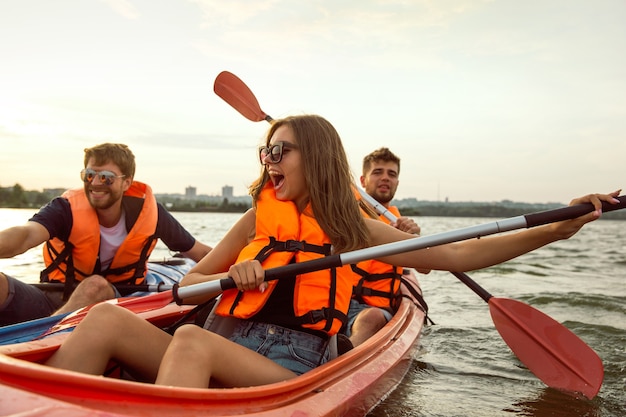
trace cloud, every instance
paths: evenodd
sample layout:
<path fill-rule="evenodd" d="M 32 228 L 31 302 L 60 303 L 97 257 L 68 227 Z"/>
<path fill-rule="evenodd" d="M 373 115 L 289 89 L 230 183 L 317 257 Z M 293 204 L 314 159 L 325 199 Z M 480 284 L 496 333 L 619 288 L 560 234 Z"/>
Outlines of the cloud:
<path fill-rule="evenodd" d="M 130 1 L 126 0 L 99 0 L 106 4 L 115 12 L 121 16 L 127 19 L 132 20 L 138 19 L 140 15 L 136 8 Z"/>

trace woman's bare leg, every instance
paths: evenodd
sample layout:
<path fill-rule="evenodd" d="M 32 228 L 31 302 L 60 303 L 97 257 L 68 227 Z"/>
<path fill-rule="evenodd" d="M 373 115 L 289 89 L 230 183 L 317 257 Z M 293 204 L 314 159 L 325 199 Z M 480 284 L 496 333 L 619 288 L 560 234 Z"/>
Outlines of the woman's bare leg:
<path fill-rule="evenodd" d="M 48 360 L 46 364 L 55 367 L 97 375 L 103 374 L 110 359 L 115 359 L 143 376 L 153 381 L 156 377 L 159 365 L 170 341 L 171 336 L 128 310 L 124 308 L 107 303 L 103 303 L 95 306 L 91 309 L 85 318 L 52 356 Z"/>
<path fill-rule="evenodd" d="M 171 342 L 163 358 L 155 384 L 185 387 L 207 388 L 212 378 L 224 387 L 243 387 L 260 385 L 294 378 L 296 374 L 265 357 L 249 349 L 232 342 L 221 336 L 193 325 L 186 325 L 177 329 Z"/>

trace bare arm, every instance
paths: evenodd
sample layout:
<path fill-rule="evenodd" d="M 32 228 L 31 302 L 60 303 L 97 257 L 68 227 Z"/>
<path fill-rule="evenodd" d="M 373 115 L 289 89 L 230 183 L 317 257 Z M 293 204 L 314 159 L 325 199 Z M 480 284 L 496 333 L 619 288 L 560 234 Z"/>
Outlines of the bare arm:
<path fill-rule="evenodd" d="M 198 262 L 212 250 L 212 247 L 209 246 L 197 240 L 196 240 L 193 246 L 190 250 L 181 253 L 186 257 L 192 259 L 197 262 Z"/>
<path fill-rule="evenodd" d="M 564 221 L 530 229 L 519 232 L 453 243 L 381 258 L 383 262 L 411 267 L 453 271 L 459 272 L 478 269 L 504 262 L 558 240 L 567 239 L 575 234 L 584 224 L 597 219 L 600 215 L 601 201 L 616 203 L 614 197 L 618 195 L 619 191 L 609 194 L 595 194 L 572 200 L 571 205 L 590 202 L 596 207 L 596 211 L 587 214 L 576 219 Z M 412 238 L 413 236 L 378 222 L 367 221 L 374 245 Z"/>
<path fill-rule="evenodd" d="M 0 258 L 9 258 L 22 253 L 50 239 L 49 231 L 42 225 L 34 221 L 28 221 L 25 225 L 17 226 L 0 231 Z"/>
<path fill-rule="evenodd" d="M 252 209 L 247 211 L 227 233 L 221 241 L 195 266 L 190 271 L 180 282 L 180 286 L 185 286 L 208 281 L 219 279 L 226 277 L 228 269 L 235 263 L 238 256 L 241 251 L 254 236 L 255 224 L 255 210 Z M 187 302 L 196 302 L 199 300 L 184 300 Z"/>

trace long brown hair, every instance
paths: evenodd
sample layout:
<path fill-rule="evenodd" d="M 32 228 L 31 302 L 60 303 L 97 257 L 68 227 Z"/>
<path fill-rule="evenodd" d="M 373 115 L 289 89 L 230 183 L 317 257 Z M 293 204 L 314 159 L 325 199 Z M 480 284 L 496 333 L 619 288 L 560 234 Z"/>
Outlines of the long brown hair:
<path fill-rule="evenodd" d="M 292 130 L 302 156 L 302 167 L 309 193 L 313 215 L 323 230 L 329 237 L 336 253 L 354 250 L 368 246 L 369 233 L 361 213 L 353 190 L 355 185 L 341 140 L 335 128 L 325 119 L 316 115 L 301 115 L 289 117 L 275 121 L 267 134 L 266 145 L 268 145 L 273 134 L 280 127 L 286 125 Z M 270 178 L 266 170 L 263 166 L 261 176 L 250 186 L 249 191 L 255 204 L 261 191 Z"/>

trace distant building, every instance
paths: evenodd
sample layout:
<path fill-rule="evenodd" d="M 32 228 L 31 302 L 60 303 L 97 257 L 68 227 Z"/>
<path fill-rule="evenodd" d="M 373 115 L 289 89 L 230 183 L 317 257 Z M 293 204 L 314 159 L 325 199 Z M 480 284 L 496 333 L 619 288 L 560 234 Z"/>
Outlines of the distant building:
<path fill-rule="evenodd" d="M 217 195 L 197 194 L 197 188 L 192 186 L 185 187 L 185 194 L 176 193 L 170 194 L 155 194 L 156 198 L 161 202 L 170 203 L 177 199 L 182 199 L 191 202 L 195 201 L 206 202 L 217 205 L 222 204 L 226 200 L 230 203 L 243 203 L 251 206 L 252 202 L 252 198 L 248 195 L 238 196 L 234 196 L 234 187 L 227 185 L 222 187 L 221 195 Z"/>
<path fill-rule="evenodd" d="M 189 186 L 185 188 L 185 199 L 192 200 L 196 199 L 196 194 L 197 190 L 196 187 Z"/>
<path fill-rule="evenodd" d="M 234 197 L 233 192 L 233 187 L 228 185 L 226 185 L 222 187 L 222 197 L 227 199 L 231 199 Z"/>

